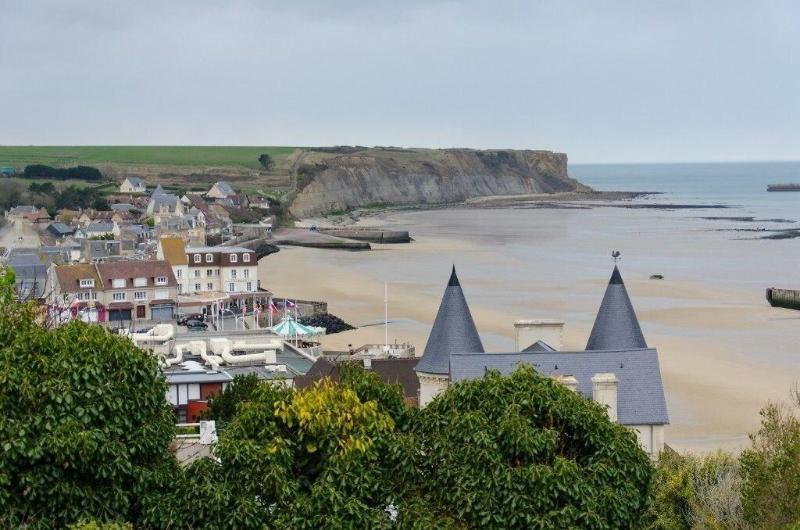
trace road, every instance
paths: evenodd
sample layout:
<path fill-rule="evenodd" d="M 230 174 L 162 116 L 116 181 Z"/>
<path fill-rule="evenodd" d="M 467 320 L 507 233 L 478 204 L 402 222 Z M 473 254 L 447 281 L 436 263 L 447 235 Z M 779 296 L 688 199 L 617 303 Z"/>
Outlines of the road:
<path fill-rule="evenodd" d="M 10 223 L 0 231 L 0 246 L 9 249 L 17 247 L 38 247 L 41 243 L 40 237 L 29 221 L 19 220 Z"/>

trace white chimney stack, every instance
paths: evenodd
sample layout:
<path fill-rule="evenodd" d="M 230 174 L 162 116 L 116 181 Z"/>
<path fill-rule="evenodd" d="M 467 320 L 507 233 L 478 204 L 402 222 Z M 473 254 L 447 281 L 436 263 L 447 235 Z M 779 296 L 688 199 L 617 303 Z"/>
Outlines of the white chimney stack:
<path fill-rule="evenodd" d="M 563 329 L 565 324 L 563 320 L 547 319 L 533 319 L 529 320 L 518 320 L 514 322 L 515 334 L 515 350 L 519 352 L 541 340 L 556 350 L 562 350 L 562 345 Z"/>
<path fill-rule="evenodd" d="M 578 391 L 578 380 L 572 375 L 559 375 L 554 377 L 555 380 L 563 385 L 570 390 L 577 393 Z"/>
<path fill-rule="evenodd" d="M 617 399 L 618 379 L 614 373 L 598 373 L 593 376 L 591 380 L 592 384 L 592 396 L 594 401 L 602 405 L 606 406 L 609 417 L 613 422 L 617 422 Z"/>

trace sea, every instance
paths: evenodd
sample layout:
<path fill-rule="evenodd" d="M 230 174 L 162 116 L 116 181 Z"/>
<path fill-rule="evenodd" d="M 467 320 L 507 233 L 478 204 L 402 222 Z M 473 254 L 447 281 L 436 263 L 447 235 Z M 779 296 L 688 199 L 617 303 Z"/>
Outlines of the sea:
<path fill-rule="evenodd" d="M 640 201 L 654 203 L 707 204 L 725 205 L 732 208 L 719 215 L 731 216 L 736 215 L 768 219 L 779 218 L 800 221 L 800 192 L 766 192 L 767 185 L 779 183 L 800 183 L 800 161 L 779 162 L 693 163 L 627 164 L 576 164 L 569 167 L 570 176 L 600 191 L 651 191 L 659 194 L 645 197 Z"/>

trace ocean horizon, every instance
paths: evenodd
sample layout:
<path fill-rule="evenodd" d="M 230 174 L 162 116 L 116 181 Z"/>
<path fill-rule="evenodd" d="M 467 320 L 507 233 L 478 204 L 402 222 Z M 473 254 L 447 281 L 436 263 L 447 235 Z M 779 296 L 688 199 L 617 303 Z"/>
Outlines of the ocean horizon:
<path fill-rule="evenodd" d="M 800 161 L 783 161 L 778 162 L 729 162 L 614 164 L 571 164 L 569 168 L 570 176 L 600 191 L 637 191 L 658 193 L 638 200 L 655 203 L 675 203 L 697 205 L 722 205 L 731 209 L 727 211 L 721 211 L 713 215 L 726 216 L 750 216 L 766 219 L 778 218 L 799 221 L 800 192 L 766 192 L 767 185 L 778 183 L 800 183 Z"/>

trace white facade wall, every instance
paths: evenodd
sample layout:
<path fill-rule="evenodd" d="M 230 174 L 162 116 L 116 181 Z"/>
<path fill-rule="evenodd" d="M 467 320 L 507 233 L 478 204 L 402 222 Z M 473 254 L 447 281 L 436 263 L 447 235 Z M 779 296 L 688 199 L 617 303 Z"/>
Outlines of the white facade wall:
<path fill-rule="evenodd" d="M 563 330 L 565 324 L 563 320 L 545 319 L 533 319 L 531 320 L 518 320 L 514 322 L 515 334 L 515 351 L 519 352 L 540 340 L 546 343 L 558 351 L 562 349 Z"/>
<path fill-rule="evenodd" d="M 629 427 L 635 432 L 642 447 L 653 459 L 657 458 L 660 453 L 664 448 L 664 437 L 665 425 L 635 425 Z"/>
<path fill-rule="evenodd" d="M 416 372 L 420 383 L 419 396 L 419 408 L 425 407 L 429 403 L 437 396 L 449 387 L 449 376 L 447 375 Z"/>

